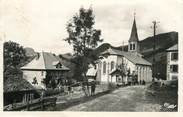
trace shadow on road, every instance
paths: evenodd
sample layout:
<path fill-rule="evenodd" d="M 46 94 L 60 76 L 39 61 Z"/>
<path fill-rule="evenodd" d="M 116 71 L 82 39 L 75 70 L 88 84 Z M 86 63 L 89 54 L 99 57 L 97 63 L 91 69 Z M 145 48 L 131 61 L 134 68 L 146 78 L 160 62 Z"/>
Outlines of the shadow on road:
<path fill-rule="evenodd" d="M 84 103 L 88 101 L 90 101 L 101 96 L 108 94 L 112 92 L 112 90 L 106 90 L 108 91 L 101 92 L 96 94 L 92 96 L 88 96 L 87 98 L 87 96 L 75 99 L 73 99 L 63 103 L 57 104 L 55 108 L 54 108 L 49 111 L 62 111 L 72 106 L 78 105 L 82 103 Z"/>

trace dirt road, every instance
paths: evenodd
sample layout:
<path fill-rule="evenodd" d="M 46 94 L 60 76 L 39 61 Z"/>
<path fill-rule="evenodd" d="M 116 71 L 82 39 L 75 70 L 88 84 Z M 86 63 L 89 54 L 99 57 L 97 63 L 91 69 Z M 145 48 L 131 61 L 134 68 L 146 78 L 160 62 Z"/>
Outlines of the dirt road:
<path fill-rule="evenodd" d="M 155 111 L 159 111 L 160 107 L 160 106 L 158 103 L 158 102 L 153 101 L 153 99 L 146 98 L 145 93 L 145 86 L 130 86 L 128 87 L 120 88 L 116 90 L 109 94 L 104 95 L 100 97 L 94 99 L 81 104 L 70 107 L 63 111 L 133 111 L 140 112 L 144 111 L 148 112 Z"/>

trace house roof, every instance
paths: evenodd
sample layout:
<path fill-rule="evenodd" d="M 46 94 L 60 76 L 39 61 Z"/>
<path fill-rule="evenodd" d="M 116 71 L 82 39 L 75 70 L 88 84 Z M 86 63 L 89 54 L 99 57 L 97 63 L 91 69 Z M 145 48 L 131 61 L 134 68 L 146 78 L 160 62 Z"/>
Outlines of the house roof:
<path fill-rule="evenodd" d="M 70 60 L 74 57 L 69 53 L 65 54 L 62 54 L 59 56 L 65 59 Z"/>
<path fill-rule="evenodd" d="M 139 41 L 138 36 L 136 24 L 135 17 L 134 20 L 132 28 L 130 37 L 129 42 L 132 41 L 130 42 Z"/>
<path fill-rule="evenodd" d="M 102 55 L 108 54 L 111 55 L 116 55 L 123 56 L 130 61 L 135 64 L 138 64 L 151 66 L 152 64 L 146 60 L 139 56 L 137 56 L 139 55 L 131 52 L 120 51 L 115 49 L 109 48 L 109 49 L 102 53 Z"/>
<path fill-rule="evenodd" d="M 168 51 L 177 51 L 178 49 L 178 44 L 176 44 L 171 47 L 166 50 Z"/>
<path fill-rule="evenodd" d="M 95 67 L 90 67 L 92 68 L 89 68 L 86 74 L 86 76 L 96 76 L 97 73 L 97 69 L 93 68 Z"/>
<path fill-rule="evenodd" d="M 68 68 L 62 64 L 61 59 L 59 59 L 59 57 L 51 53 L 46 52 L 42 52 L 30 62 L 24 66 L 20 68 L 23 70 L 69 70 L 69 68 Z M 58 67 L 57 69 L 56 64 L 61 64 L 61 67 Z"/>
<path fill-rule="evenodd" d="M 4 88 L 4 93 L 12 92 L 21 91 L 31 91 L 36 89 L 29 83 L 29 82 L 22 78 L 10 78 L 6 80 L 5 79 L 3 90 Z"/>

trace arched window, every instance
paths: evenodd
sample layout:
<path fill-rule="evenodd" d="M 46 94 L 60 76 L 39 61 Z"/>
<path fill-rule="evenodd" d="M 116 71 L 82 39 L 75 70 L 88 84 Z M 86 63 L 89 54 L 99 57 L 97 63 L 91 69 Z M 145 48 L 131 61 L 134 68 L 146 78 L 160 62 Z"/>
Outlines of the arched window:
<path fill-rule="evenodd" d="M 107 73 L 106 72 L 106 62 L 104 60 L 103 65 L 103 74 Z"/>
<path fill-rule="evenodd" d="M 130 50 L 132 50 L 132 44 L 130 44 Z"/>
<path fill-rule="evenodd" d="M 111 61 L 111 70 L 115 69 L 114 68 L 114 61 Z"/>
<path fill-rule="evenodd" d="M 136 49 L 135 45 L 136 47 L 135 43 L 130 43 L 130 50 L 135 50 Z"/>
<path fill-rule="evenodd" d="M 133 50 L 135 50 L 135 44 L 133 44 Z"/>

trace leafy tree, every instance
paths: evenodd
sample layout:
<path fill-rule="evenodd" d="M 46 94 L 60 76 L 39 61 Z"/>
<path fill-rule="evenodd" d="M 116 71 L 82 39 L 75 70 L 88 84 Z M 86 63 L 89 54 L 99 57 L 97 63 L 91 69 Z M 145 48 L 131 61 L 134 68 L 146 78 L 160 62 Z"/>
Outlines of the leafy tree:
<path fill-rule="evenodd" d="M 95 23 L 94 18 L 93 9 L 91 8 L 87 9 L 81 8 L 80 7 L 79 14 L 74 15 L 71 20 L 70 19 L 68 23 L 66 28 L 69 35 L 68 36 L 65 40 L 66 41 L 70 44 L 73 45 L 74 53 L 75 54 L 78 61 L 78 71 L 81 71 L 80 76 L 84 78 L 82 79 L 87 82 L 86 73 L 86 72 L 88 69 L 88 64 L 90 57 L 89 58 L 90 53 L 89 52 L 97 47 L 99 43 L 103 41 L 100 37 L 101 33 L 101 30 L 95 29 L 94 26 Z"/>
<path fill-rule="evenodd" d="M 23 65 L 24 65 L 24 64 L 27 59 L 27 57 L 26 57 L 24 48 L 17 43 L 10 41 L 6 42 L 4 44 L 4 79 L 5 81 L 8 77 L 12 76 L 13 77 L 17 77 L 17 74 L 18 76 L 21 72 L 19 68 Z"/>

